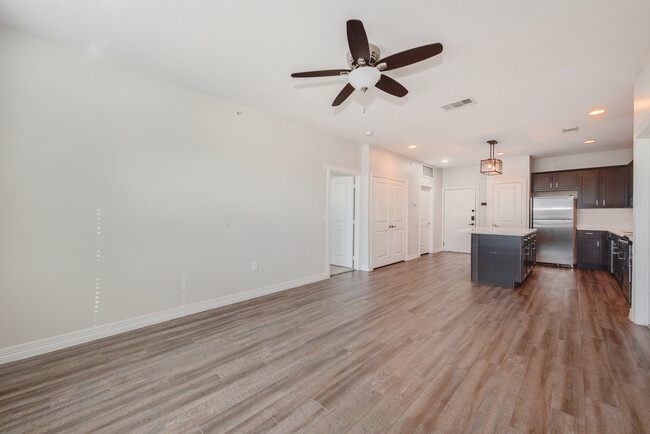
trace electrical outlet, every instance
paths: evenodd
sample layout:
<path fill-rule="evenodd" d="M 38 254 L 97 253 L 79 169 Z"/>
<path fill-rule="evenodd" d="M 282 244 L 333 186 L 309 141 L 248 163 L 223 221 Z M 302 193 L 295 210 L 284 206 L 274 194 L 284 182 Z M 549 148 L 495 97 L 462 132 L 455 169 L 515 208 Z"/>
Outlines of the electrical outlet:
<path fill-rule="evenodd" d="M 251 270 L 253 271 L 257 271 L 258 269 L 258 262 L 259 261 L 255 260 L 251 262 Z"/>

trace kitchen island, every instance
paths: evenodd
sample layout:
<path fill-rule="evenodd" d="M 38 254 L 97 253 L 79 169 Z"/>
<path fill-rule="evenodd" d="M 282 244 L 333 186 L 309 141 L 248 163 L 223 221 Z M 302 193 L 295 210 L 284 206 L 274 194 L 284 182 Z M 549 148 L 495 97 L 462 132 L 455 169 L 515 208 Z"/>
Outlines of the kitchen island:
<path fill-rule="evenodd" d="M 536 229 L 503 228 L 489 227 L 476 227 L 465 231 L 471 234 L 471 281 L 492 285 L 515 288 L 521 285 L 529 275 L 535 263 L 536 249 Z"/>

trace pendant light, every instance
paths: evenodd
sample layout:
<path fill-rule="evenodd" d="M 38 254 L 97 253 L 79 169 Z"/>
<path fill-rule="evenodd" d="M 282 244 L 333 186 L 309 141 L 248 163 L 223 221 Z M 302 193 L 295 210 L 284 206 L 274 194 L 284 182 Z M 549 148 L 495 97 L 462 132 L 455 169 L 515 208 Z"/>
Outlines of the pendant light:
<path fill-rule="evenodd" d="M 481 164 L 480 169 L 481 173 L 485 175 L 501 175 L 503 172 L 503 164 L 502 160 L 495 158 L 494 151 L 494 145 L 498 143 L 496 140 L 488 140 L 487 142 L 490 146 L 490 154 L 489 159 L 481 160 Z"/>

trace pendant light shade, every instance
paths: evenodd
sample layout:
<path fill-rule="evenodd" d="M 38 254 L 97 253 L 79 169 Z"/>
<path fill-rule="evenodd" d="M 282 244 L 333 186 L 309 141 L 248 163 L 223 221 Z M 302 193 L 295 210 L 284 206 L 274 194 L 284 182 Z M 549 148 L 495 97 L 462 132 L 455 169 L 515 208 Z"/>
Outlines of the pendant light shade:
<path fill-rule="evenodd" d="M 480 169 L 481 173 L 485 175 L 501 175 L 503 172 L 503 164 L 502 160 L 495 158 L 494 151 L 494 145 L 498 143 L 496 140 L 490 140 L 486 142 L 490 145 L 490 154 L 489 159 L 481 160 L 481 164 Z"/>

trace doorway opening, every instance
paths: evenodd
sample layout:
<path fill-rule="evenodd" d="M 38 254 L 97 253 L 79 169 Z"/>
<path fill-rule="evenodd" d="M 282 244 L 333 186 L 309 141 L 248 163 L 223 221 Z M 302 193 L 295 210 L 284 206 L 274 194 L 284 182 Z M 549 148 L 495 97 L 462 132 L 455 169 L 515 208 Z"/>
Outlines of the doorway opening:
<path fill-rule="evenodd" d="M 330 276 L 352 271 L 358 268 L 358 196 L 359 177 L 354 174 L 336 170 L 331 170 L 328 179 L 328 213 L 329 217 L 328 222 L 328 272 Z"/>

